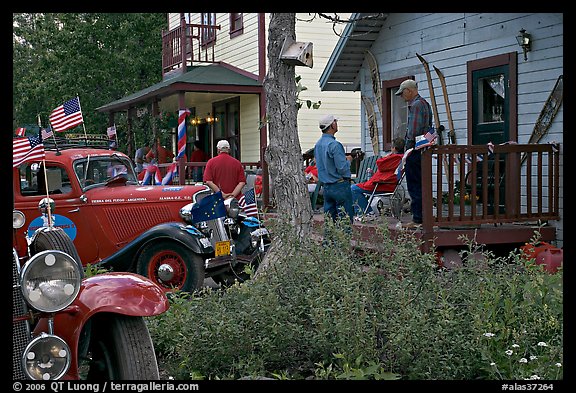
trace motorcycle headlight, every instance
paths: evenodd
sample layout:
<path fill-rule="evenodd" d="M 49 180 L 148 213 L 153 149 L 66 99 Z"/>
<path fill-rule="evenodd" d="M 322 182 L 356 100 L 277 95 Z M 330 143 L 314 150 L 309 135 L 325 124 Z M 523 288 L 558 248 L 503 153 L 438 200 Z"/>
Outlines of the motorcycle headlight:
<path fill-rule="evenodd" d="M 27 302 L 34 308 L 43 312 L 57 312 L 69 306 L 75 299 L 79 292 L 80 288 L 82 273 L 78 263 L 69 255 L 61 251 L 53 250 L 47 250 L 34 255 L 24 266 L 22 270 L 20 282 L 23 295 Z"/>
<path fill-rule="evenodd" d="M 195 203 L 189 203 L 181 208 L 179 212 L 179 214 L 182 220 L 188 224 L 193 224 L 192 219 L 192 207 Z"/>
<path fill-rule="evenodd" d="M 224 201 L 228 216 L 234 219 L 237 217 L 240 211 L 239 203 L 237 199 L 235 198 L 229 198 Z"/>
<path fill-rule="evenodd" d="M 51 380 L 60 379 L 67 371 L 70 365 L 70 350 L 68 345 L 60 337 L 44 333 L 32 340 L 26 348 L 24 352 L 22 360 L 25 372 L 30 379 L 35 380 Z"/>
<path fill-rule="evenodd" d="M 25 222 L 25 218 L 24 214 L 20 211 L 16 210 L 13 210 L 13 229 L 17 229 L 21 228 L 24 224 Z"/>

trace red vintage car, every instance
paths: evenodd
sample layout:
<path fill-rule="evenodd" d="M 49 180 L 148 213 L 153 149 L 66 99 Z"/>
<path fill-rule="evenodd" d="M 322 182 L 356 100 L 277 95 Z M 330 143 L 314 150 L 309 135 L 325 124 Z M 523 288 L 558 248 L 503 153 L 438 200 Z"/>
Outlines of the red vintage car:
<path fill-rule="evenodd" d="M 61 144 L 57 146 L 46 146 L 46 157 L 44 161 L 23 163 L 13 169 L 14 208 L 25 214 L 25 221 L 16 238 L 14 246 L 19 256 L 25 256 L 27 251 L 26 236 L 31 237 L 38 228 L 48 226 L 61 227 L 73 241 L 83 265 L 95 264 L 116 272 L 134 272 L 149 278 L 166 291 L 179 290 L 191 291 L 202 287 L 206 275 L 221 273 L 228 266 L 222 265 L 215 269 L 205 261 L 214 256 L 214 245 L 194 226 L 185 224 L 179 216 L 179 209 L 193 201 L 193 196 L 199 192 L 206 192 L 208 188 L 202 185 L 172 186 L 145 186 L 138 183 L 130 158 L 121 152 L 86 146 L 77 147 Z M 41 214 L 38 209 L 39 202 L 48 196 L 53 202 L 54 209 L 47 214 Z"/>
<path fill-rule="evenodd" d="M 86 278 L 71 240 L 61 227 L 42 227 L 32 237 L 25 240 L 29 243 L 30 255 L 20 256 L 13 249 L 13 281 L 12 298 L 13 324 L 12 328 L 13 380 L 31 379 L 36 380 L 76 379 L 105 380 L 159 379 L 159 370 L 152 341 L 144 318 L 165 312 L 170 307 L 164 291 L 149 279 L 133 273 L 105 273 Z M 13 228 L 20 229 L 25 222 L 24 213 L 13 210 Z M 13 244 L 22 237 L 14 230 Z"/>

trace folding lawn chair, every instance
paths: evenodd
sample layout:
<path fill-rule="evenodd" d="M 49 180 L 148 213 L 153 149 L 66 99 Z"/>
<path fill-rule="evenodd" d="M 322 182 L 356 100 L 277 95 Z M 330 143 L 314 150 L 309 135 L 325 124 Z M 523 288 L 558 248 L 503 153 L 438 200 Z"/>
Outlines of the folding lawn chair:
<path fill-rule="evenodd" d="M 379 185 L 392 183 L 383 181 L 375 183 L 374 188 L 368 200 L 368 202 L 363 214 L 366 215 L 375 198 L 388 198 L 390 210 L 393 217 L 400 219 L 402 213 L 405 196 L 405 190 L 402 183 L 405 176 L 405 165 L 406 159 L 413 150 L 413 148 L 406 150 L 401 161 L 396 170 L 396 178 L 395 187 L 392 192 L 378 192 L 377 189 Z"/>

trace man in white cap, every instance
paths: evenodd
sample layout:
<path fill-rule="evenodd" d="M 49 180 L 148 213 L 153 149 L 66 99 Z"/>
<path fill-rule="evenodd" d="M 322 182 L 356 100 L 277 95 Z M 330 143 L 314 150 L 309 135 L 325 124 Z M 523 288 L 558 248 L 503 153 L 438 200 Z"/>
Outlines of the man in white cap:
<path fill-rule="evenodd" d="M 217 144 L 217 149 L 218 155 L 208 160 L 205 169 L 203 177 L 204 182 L 215 192 L 222 191 L 222 195 L 224 199 L 232 197 L 237 198 L 241 196 L 242 189 L 246 183 L 245 171 L 240 161 L 230 155 L 230 143 L 226 140 L 220 140 Z"/>
<path fill-rule="evenodd" d="M 338 130 L 338 119 L 333 115 L 329 114 L 320 118 L 319 122 L 319 126 L 322 132 L 322 136 L 317 142 L 314 149 L 314 155 L 318 172 L 318 178 L 323 183 L 324 191 L 323 195 L 324 203 L 324 214 L 329 213 L 334 223 L 337 219 L 342 218 L 342 207 L 348 216 L 350 223 L 353 222 L 354 211 L 352 201 L 352 194 L 350 188 L 350 181 L 351 177 L 350 162 L 345 153 L 344 147 L 340 142 L 336 140 L 335 135 Z"/>
<path fill-rule="evenodd" d="M 415 140 L 417 136 L 424 135 L 432 126 L 432 111 L 428 102 L 419 95 L 417 84 L 414 80 L 408 79 L 402 82 L 395 95 L 400 96 L 408 103 L 408 113 L 407 128 L 405 138 L 405 150 L 415 147 Z M 406 157 L 405 169 L 407 186 L 411 201 L 412 222 L 405 225 L 408 227 L 419 227 L 422 223 L 422 195 L 421 172 L 421 151 L 415 149 Z"/>

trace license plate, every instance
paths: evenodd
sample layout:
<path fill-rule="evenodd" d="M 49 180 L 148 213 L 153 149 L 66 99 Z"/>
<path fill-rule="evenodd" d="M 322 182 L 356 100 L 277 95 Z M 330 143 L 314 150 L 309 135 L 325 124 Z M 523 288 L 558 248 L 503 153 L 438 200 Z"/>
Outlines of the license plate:
<path fill-rule="evenodd" d="M 230 241 L 219 241 L 221 242 L 216 242 L 215 255 L 217 257 L 221 256 L 230 255 Z"/>

